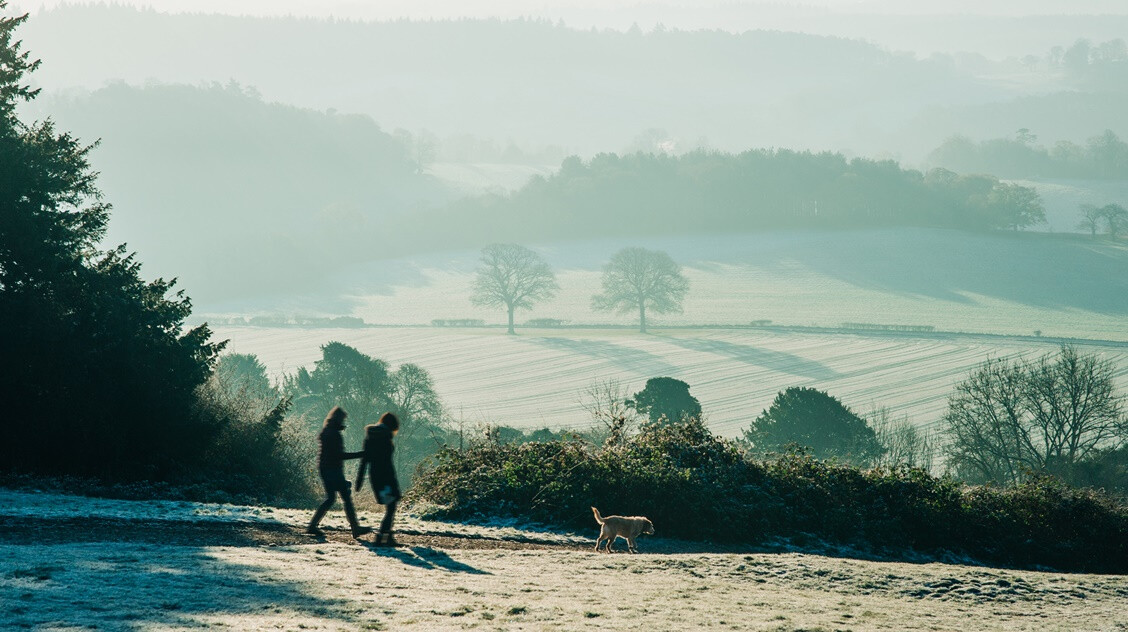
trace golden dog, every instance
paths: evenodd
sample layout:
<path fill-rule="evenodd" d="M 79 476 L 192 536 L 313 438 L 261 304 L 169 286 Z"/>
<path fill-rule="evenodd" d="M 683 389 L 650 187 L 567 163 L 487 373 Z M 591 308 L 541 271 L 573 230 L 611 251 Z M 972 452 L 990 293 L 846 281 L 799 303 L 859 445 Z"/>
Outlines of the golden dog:
<path fill-rule="evenodd" d="M 655 530 L 651 521 L 644 517 L 633 517 L 613 516 L 603 517 L 596 508 L 592 507 L 593 512 L 596 522 L 602 526 L 594 549 L 598 552 L 601 544 L 605 539 L 607 543 L 605 552 L 611 552 L 612 543 L 618 536 L 627 540 L 629 552 L 636 553 L 635 540 L 640 534 L 654 534 Z"/>

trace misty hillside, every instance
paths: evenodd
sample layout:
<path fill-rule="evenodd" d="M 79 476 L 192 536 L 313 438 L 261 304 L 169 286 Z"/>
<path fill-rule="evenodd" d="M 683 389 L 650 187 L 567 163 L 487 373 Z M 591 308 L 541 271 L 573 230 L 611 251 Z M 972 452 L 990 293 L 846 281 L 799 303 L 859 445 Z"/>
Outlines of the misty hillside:
<path fill-rule="evenodd" d="M 367 116 L 319 112 L 265 101 L 252 89 L 235 84 L 192 86 L 151 83 L 143 87 L 114 83 L 94 92 L 46 97 L 40 111 L 87 141 L 102 140 L 92 157 L 104 192 L 115 207 L 108 242 L 126 242 L 141 255 L 147 274 L 178 277 L 198 305 L 208 310 L 234 305 L 257 307 L 284 295 L 332 297 L 331 313 L 341 313 L 340 294 L 351 290 L 357 274 L 403 283 L 371 268 L 375 262 L 479 247 L 494 240 L 537 243 L 614 238 L 621 240 L 752 232 L 777 229 L 850 229 L 901 226 L 945 227 L 978 230 L 1008 227 L 1016 207 L 1005 201 L 1018 188 L 990 177 L 907 170 L 896 163 L 783 150 L 754 150 L 735 155 L 696 151 L 682 156 L 602 154 L 587 162 L 572 157 L 545 172 L 522 167 L 510 180 L 532 179 L 514 192 L 462 198 L 466 189 L 439 180 L 428 172 L 451 178 L 454 165 L 424 169 L 415 156 L 413 139 L 400 132 L 389 134 Z M 1076 199 L 1088 199 L 1089 191 L 1023 182 L 1050 196 L 1056 229 L 1075 227 Z M 1050 257 L 1041 241 L 1022 244 L 1030 258 Z M 488 176 L 481 167 L 461 166 L 466 179 Z"/>
<path fill-rule="evenodd" d="M 982 175 L 964 176 L 945 170 L 922 172 L 904 169 L 895 162 L 847 158 L 841 154 L 762 149 L 738 153 L 694 152 L 677 157 L 651 154 L 601 154 L 588 161 L 568 157 L 556 174 L 533 177 L 525 187 L 509 195 L 489 195 L 461 201 L 443 209 L 402 220 L 396 233 L 415 237 L 410 243 L 456 247 L 480 245 L 492 241 L 544 241 L 553 239 L 757 231 L 775 228 L 852 228 L 882 226 L 927 226 L 976 230 L 1026 227 L 1040 224 L 1035 192 Z M 418 223 L 419 217 L 428 218 L 425 226 Z"/>
<path fill-rule="evenodd" d="M 58 124 L 87 142 L 101 141 L 92 156 L 102 190 L 114 207 L 108 242 L 125 242 L 140 254 L 148 274 L 178 278 L 197 302 L 286 289 L 304 289 L 343 263 L 371 258 L 381 239 L 374 231 L 375 223 L 449 198 L 444 187 L 421 171 L 403 144 L 366 116 L 323 113 L 266 102 L 252 90 L 235 84 L 196 86 L 150 84 L 142 88 L 116 83 L 90 93 L 50 99 L 44 105 Z"/>
<path fill-rule="evenodd" d="M 233 80 L 260 90 L 265 98 L 307 107 L 366 113 L 389 129 L 429 130 L 440 136 L 467 133 L 534 144 L 559 144 L 581 154 L 620 149 L 645 130 L 659 128 L 689 147 L 704 143 L 732 151 L 756 145 L 851 149 L 863 154 L 889 149 L 892 134 L 926 106 L 975 104 L 1002 100 L 1023 93 L 1013 87 L 980 79 L 947 59 L 920 59 L 857 40 L 774 31 L 722 32 L 577 30 L 543 21 L 500 21 L 496 20 L 374 23 L 282 18 L 267 19 L 201 15 L 170 15 L 119 7 L 64 7 L 37 14 L 24 33 L 28 47 L 46 61 L 35 79 L 50 90 L 79 86 L 96 89 L 109 79 L 190 83 Z"/>
<path fill-rule="evenodd" d="M 1103 91 L 1099 92 L 1065 91 L 1039 95 L 1025 96 L 1003 101 L 960 106 L 928 108 L 903 127 L 905 141 L 915 146 L 934 148 L 954 136 L 964 136 L 977 140 L 985 140 L 1000 137 L 1011 137 L 1019 128 L 1025 128 L 1041 138 L 1050 141 L 1082 142 L 1106 129 L 1110 129 L 1122 138 L 1128 137 L 1128 119 L 1123 115 L 1128 109 L 1128 78 L 1123 83 L 1124 91 Z"/>
<path fill-rule="evenodd" d="M 859 322 L 934 326 L 937 330 L 1029 335 L 1039 329 L 1047 336 L 1125 340 L 1124 318 L 1128 313 L 1128 249 L 1104 239 L 1028 233 L 972 233 L 948 229 L 885 228 L 845 230 L 779 230 L 748 234 L 722 234 L 528 243 L 555 269 L 561 289 L 557 296 L 518 313 L 518 320 L 559 319 L 568 324 L 630 325 L 637 316 L 592 311 L 591 296 L 600 292 L 600 269 L 622 247 L 640 246 L 665 251 L 684 267 L 691 286 L 681 313 L 653 316 L 655 325 L 739 324 L 766 319 L 777 325 L 811 325 L 834 328 L 844 322 Z M 412 255 L 348 266 L 319 287 L 320 293 L 302 296 L 249 297 L 201 306 L 201 319 L 217 322 L 214 316 L 267 314 L 287 316 L 324 314 L 356 316 L 380 325 L 428 325 L 432 320 L 475 318 L 492 324 L 505 321 L 504 310 L 476 307 L 470 301 L 479 254 L 475 248 Z"/>

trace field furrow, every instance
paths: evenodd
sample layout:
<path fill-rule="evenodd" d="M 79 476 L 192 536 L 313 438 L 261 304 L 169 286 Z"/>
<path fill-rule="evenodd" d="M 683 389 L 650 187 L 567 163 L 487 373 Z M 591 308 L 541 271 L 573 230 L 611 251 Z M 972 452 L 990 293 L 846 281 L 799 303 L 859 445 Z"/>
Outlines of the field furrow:
<path fill-rule="evenodd" d="M 218 336 L 231 339 L 229 351 L 256 354 L 277 378 L 300 367 L 312 368 L 324 343 L 337 340 L 396 366 L 411 362 L 428 369 L 448 410 L 463 421 L 499 423 L 525 429 L 544 427 L 584 429 L 592 424 L 580 404 L 583 391 L 596 380 L 615 378 L 634 393 L 651 377 L 670 376 L 686 381 L 702 405 L 711 427 L 724 436 L 736 436 L 763 410 L 780 390 L 792 386 L 808 386 L 826 390 L 860 413 L 882 406 L 924 428 L 936 428 L 954 386 L 987 358 L 1032 358 L 1057 350 L 1056 342 L 1001 338 L 988 341 L 972 337 L 917 338 L 895 335 L 781 333 L 755 330 L 666 330 L 648 336 L 627 330 L 527 330 L 514 337 L 491 329 L 443 329 L 424 327 L 347 329 L 233 328 L 217 328 Z M 1123 346 L 1087 344 L 1083 350 L 1098 353 L 1113 362 L 1121 387 L 1128 386 L 1128 351 Z"/>

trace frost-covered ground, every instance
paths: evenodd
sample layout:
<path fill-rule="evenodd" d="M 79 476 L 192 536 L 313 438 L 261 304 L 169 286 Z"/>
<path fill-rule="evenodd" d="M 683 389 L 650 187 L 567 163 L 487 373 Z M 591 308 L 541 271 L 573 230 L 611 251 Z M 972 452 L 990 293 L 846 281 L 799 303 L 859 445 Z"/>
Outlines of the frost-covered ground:
<path fill-rule="evenodd" d="M 1128 577 L 1004 570 L 954 564 L 877 562 L 799 553 L 703 553 L 683 546 L 674 553 L 659 540 L 643 539 L 641 555 L 601 554 L 566 546 L 572 536 L 516 530 L 525 535 L 565 539 L 538 549 L 470 548 L 412 545 L 396 549 L 378 548 L 344 538 L 285 546 L 175 545 L 151 541 L 135 543 L 127 528 L 98 540 L 9 543 L 19 517 L 80 518 L 67 525 L 80 530 L 83 515 L 136 516 L 140 526 L 167 520 L 278 522 L 300 526 L 304 512 L 176 503 L 144 503 L 0 492 L 1 519 L 7 527 L 0 534 L 0 627 L 8 629 L 66 630 L 147 630 L 217 628 L 239 630 L 477 629 L 490 630 L 610 629 L 631 630 L 737 629 L 762 630 L 1128 630 Z M 463 527 L 480 536 L 492 538 L 492 528 Z M 416 520 L 413 529 L 450 528 Z"/>
<path fill-rule="evenodd" d="M 516 337 L 486 329 L 403 328 L 323 329 L 217 327 L 217 337 L 230 339 L 229 351 L 255 354 L 276 375 L 314 366 L 326 341 L 337 340 L 397 366 L 410 361 L 431 372 L 437 392 L 456 419 L 507 424 L 518 428 L 563 427 L 583 429 L 592 423 L 580 403 L 583 391 L 597 380 L 616 378 L 631 394 L 642 388 L 649 377 L 667 376 L 685 380 L 701 403 L 713 432 L 737 437 L 781 389 L 806 385 L 830 392 L 859 412 L 881 405 L 921 426 L 934 427 L 945 412 L 949 393 L 974 367 L 991 357 L 1032 357 L 1058 351 L 1058 342 L 1046 341 L 969 338 L 917 338 L 901 336 L 779 333 L 749 330 L 664 330 L 648 336 L 625 330 L 526 330 Z M 1128 345 L 1084 345 L 1083 351 L 1098 353 L 1115 363 L 1122 388 L 1128 387 Z"/>
<path fill-rule="evenodd" d="M 302 528 L 307 524 L 312 512 L 308 510 L 177 501 L 143 501 L 107 499 L 0 489 L 0 518 L 34 518 L 38 520 L 64 520 L 80 518 L 94 518 L 118 520 L 205 523 L 213 522 L 283 526 Z M 447 536 L 520 541 L 534 540 L 560 545 L 576 544 L 590 541 L 587 537 L 577 534 L 548 530 L 537 525 L 525 525 L 509 520 L 497 520 L 485 525 L 473 525 L 432 520 L 422 520 L 409 511 L 401 511 L 396 518 L 397 528 L 403 531 Z M 365 512 L 361 503 L 359 516 L 369 522 L 379 522 L 382 512 Z M 344 523 L 343 514 L 338 510 L 329 514 L 324 524 Z"/>

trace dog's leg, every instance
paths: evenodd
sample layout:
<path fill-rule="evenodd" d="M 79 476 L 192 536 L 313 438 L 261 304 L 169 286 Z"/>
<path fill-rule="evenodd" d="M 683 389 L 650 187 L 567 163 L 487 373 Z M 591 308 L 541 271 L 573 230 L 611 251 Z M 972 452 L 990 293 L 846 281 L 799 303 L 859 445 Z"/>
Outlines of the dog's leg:
<path fill-rule="evenodd" d="M 635 540 L 632 538 L 627 538 L 628 548 L 628 552 L 633 553 L 638 553 L 635 545 Z"/>

